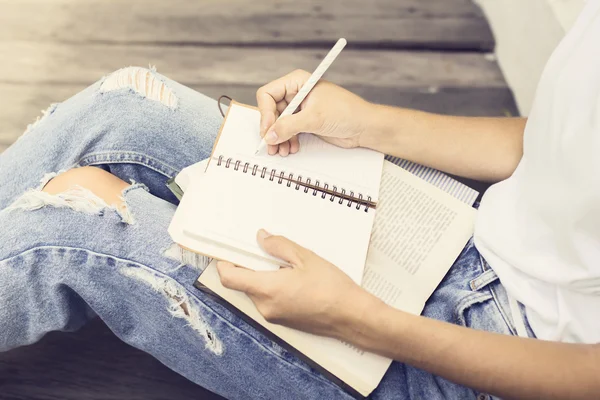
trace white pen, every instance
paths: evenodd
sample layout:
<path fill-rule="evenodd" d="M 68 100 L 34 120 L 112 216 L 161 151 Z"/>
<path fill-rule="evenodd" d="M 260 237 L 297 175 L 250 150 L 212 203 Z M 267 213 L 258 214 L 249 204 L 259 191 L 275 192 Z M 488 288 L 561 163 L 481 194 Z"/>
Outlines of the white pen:
<path fill-rule="evenodd" d="M 346 39 L 340 38 L 312 74 L 282 113 L 280 114 L 279 118 L 293 114 L 299 106 L 316 84 L 343 49 L 347 43 Z M 259 144 L 259 145 L 255 152 L 255 156 L 266 147 L 267 143 L 263 137 Z"/>

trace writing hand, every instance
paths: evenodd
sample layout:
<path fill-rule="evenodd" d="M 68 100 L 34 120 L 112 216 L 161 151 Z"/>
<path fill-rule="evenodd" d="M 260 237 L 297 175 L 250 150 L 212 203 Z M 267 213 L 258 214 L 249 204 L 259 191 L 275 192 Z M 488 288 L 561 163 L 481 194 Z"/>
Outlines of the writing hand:
<path fill-rule="evenodd" d="M 261 115 L 260 133 L 265 139 L 268 145 L 268 153 L 273 155 L 278 153 L 282 156 L 296 153 L 299 149 L 298 133 L 305 132 L 316 134 L 331 143 L 346 148 L 358 147 L 360 136 L 367 128 L 365 121 L 372 105 L 358 96 L 330 82 L 323 80 L 319 81 L 301 104 L 298 110 L 295 114 L 276 120 L 309 78 L 311 73 L 301 70 L 297 70 L 285 76 L 269 83 L 259 89 L 256 96 Z"/>

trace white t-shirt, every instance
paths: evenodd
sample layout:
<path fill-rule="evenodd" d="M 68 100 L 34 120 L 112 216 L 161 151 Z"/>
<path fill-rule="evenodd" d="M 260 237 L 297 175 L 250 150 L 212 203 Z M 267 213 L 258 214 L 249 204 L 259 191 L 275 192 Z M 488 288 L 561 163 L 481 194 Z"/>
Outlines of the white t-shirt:
<path fill-rule="evenodd" d="M 537 337 L 543 339 L 571 342 L 592 343 L 600 342 L 600 0 L 589 0 L 575 25 L 562 41 L 551 57 L 541 77 L 533 106 L 524 134 L 524 154 L 514 174 L 506 180 L 492 186 L 483 197 L 475 229 L 475 245 L 497 274 L 510 296 L 524 304 L 530 324 Z"/>

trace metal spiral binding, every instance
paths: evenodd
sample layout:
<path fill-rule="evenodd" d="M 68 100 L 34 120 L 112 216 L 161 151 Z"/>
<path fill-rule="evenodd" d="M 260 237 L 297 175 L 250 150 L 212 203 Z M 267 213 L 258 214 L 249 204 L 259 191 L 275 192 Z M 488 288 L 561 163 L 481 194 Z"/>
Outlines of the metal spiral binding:
<path fill-rule="evenodd" d="M 345 200 L 348 207 L 352 207 L 355 202 L 355 209 L 360 210 L 362 206 L 367 213 L 370 205 L 366 205 L 361 201 L 365 199 L 361 193 L 357 194 L 358 201 L 346 198 L 346 190 L 342 188 L 338 191 L 337 186 L 332 185 L 330 190 L 330 185 L 326 183 L 322 183 L 317 179 L 313 184 L 311 178 L 306 178 L 303 183 L 303 175 L 299 175 L 295 179 L 293 173 L 289 173 L 286 178 L 285 171 L 278 171 L 272 167 L 269 173 L 269 167 L 261 167 L 257 164 L 253 164 L 246 162 L 242 164 L 241 160 L 234 160 L 230 158 L 225 159 L 222 155 L 217 158 L 217 166 L 224 165 L 225 168 L 229 168 L 233 165 L 233 170 L 237 171 L 241 169 L 244 174 L 250 172 L 252 176 L 258 175 L 263 179 L 267 177 L 271 181 L 277 180 L 278 185 L 286 181 L 286 186 L 290 187 L 295 184 L 294 189 L 299 191 L 302 186 L 307 194 L 311 191 L 314 197 L 321 191 L 321 198 L 326 199 L 329 195 L 329 199 L 332 203 L 338 197 L 338 204 L 343 204 Z M 366 196 L 366 202 L 371 202 L 371 196 Z M 350 191 L 348 196 L 354 198 L 354 192 Z"/>

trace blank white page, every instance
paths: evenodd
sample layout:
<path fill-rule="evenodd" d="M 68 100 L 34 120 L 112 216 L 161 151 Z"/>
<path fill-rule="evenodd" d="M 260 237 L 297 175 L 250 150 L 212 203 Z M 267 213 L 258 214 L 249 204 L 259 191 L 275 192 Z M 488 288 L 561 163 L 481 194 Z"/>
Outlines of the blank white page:
<path fill-rule="evenodd" d="M 252 269 L 266 269 L 263 263 L 252 260 L 243 255 L 255 255 L 270 263 L 281 265 L 281 261 L 265 253 L 256 243 L 256 232 L 262 228 L 273 234 L 282 235 L 313 251 L 342 269 L 357 283 L 361 283 L 375 212 L 372 208 L 366 213 L 363 205 L 358 210 L 354 203 L 349 208 L 345 200 L 342 205 L 336 197 L 332 202 L 329 195 L 323 199 L 321 193 L 314 195 L 312 189 L 305 193 L 303 188 L 288 187 L 250 174 L 223 168 L 215 168 L 200 179 L 194 180 L 185 195 L 180 208 L 185 206 L 186 221 L 183 227 L 185 233 L 194 237 L 204 239 L 210 246 L 210 250 L 199 248 L 193 249 L 219 259 L 224 259 Z M 211 242 L 217 242 L 221 247 L 211 246 Z"/>
<path fill-rule="evenodd" d="M 378 198 L 384 154 L 371 150 L 362 148 L 352 149 L 343 149 L 328 143 L 311 134 L 304 133 L 300 135 L 300 152 L 286 157 L 268 155 L 265 150 L 259 155 L 253 155 L 261 140 L 259 132 L 260 114 L 257 109 L 236 103 L 232 103 L 227 115 L 226 123 L 221 132 L 213 157 L 223 156 L 227 159 L 232 157 L 232 163 L 239 159 L 243 163 L 247 162 L 251 165 L 257 164 L 261 167 L 273 168 L 279 172 L 294 173 L 294 177 L 301 175 L 303 179 L 310 178 L 313 184 L 317 179 L 322 184 L 327 183 L 331 189 L 333 184 L 339 189 L 344 188 L 348 194 L 352 190 L 356 196 L 359 192 L 365 198 L 370 195 L 375 202 Z M 216 166 L 216 162 L 211 162 L 209 170 Z"/>

